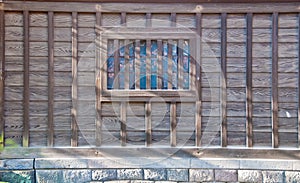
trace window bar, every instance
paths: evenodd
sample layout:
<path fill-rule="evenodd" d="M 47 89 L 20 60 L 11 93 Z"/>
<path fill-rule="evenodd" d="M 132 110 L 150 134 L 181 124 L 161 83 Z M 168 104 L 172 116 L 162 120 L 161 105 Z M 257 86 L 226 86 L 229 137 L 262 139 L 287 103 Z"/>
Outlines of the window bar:
<path fill-rule="evenodd" d="M 167 79 L 168 77 L 167 82 L 168 83 L 167 86 L 168 90 L 172 90 L 173 86 L 172 87 L 173 79 L 172 80 L 173 72 L 172 70 L 174 69 L 171 67 L 173 67 L 172 54 L 172 50 L 173 42 L 172 40 L 168 40 L 168 57 L 167 64 L 168 62 L 167 71 L 168 74 Z"/>
<path fill-rule="evenodd" d="M 119 89 L 120 86 L 119 81 L 120 67 L 119 52 L 119 40 L 114 40 L 114 76 L 113 89 Z"/>
<path fill-rule="evenodd" d="M 152 132 L 151 117 L 151 113 L 152 107 L 151 109 L 151 104 L 150 102 L 146 102 L 145 105 L 145 121 L 146 125 L 145 123 L 146 129 L 146 144 L 147 148 L 149 146 L 151 146 L 152 140 Z"/>
<path fill-rule="evenodd" d="M 106 59 L 101 57 L 101 56 L 106 54 L 102 53 L 100 49 L 104 46 L 100 37 L 101 17 L 101 12 L 97 12 L 96 15 L 96 32 L 97 36 L 96 47 L 97 47 L 96 52 L 96 111 L 96 131 L 95 129 L 96 135 L 95 133 L 96 141 L 96 146 L 101 146 L 101 139 L 102 123 L 101 106 L 102 108 L 101 99 L 101 92 L 103 88 L 101 83 L 104 81 L 100 74 L 103 73 L 107 74 L 106 72 L 102 71 L 101 70 L 101 59 L 106 62 Z M 101 80 L 102 78 L 102 82 Z"/>
<path fill-rule="evenodd" d="M 162 40 L 157 40 L 157 44 L 158 48 L 157 53 L 158 59 L 157 63 L 158 67 L 157 76 L 157 89 L 162 89 L 163 87 L 162 82 L 163 84 L 163 58 L 162 60 L 163 45 Z"/>
<path fill-rule="evenodd" d="M 121 146 L 126 146 L 126 142 L 127 140 L 126 135 L 127 137 L 126 130 L 126 118 L 127 106 L 127 102 L 121 102 L 120 107 L 120 113 L 121 129 L 120 133 L 121 139 Z"/>
<path fill-rule="evenodd" d="M 4 22 L 4 11 L 2 10 L 0 10 L 0 32 L 3 34 L 0 34 L 0 148 L 4 148 L 5 125 L 4 114 L 4 108 L 5 90 L 5 84 L 4 80 L 5 70 L 5 44 L 4 37 L 5 33 Z"/>
<path fill-rule="evenodd" d="M 182 66 L 183 64 L 183 89 L 189 89 L 190 83 L 189 79 L 190 79 L 190 49 L 190 44 L 188 40 L 184 40 L 183 51 L 183 61 Z"/>
<path fill-rule="evenodd" d="M 272 147 L 274 148 L 278 148 L 279 144 L 278 129 L 278 13 L 274 11 L 272 18 Z"/>
<path fill-rule="evenodd" d="M 125 89 L 125 56 L 126 58 L 125 53 L 125 41 L 123 40 L 119 40 L 119 47 L 118 51 L 119 55 L 119 60 L 120 66 L 118 67 L 120 67 L 118 76 L 119 82 L 119 89 Z"/>
<path fill-rule="evenodd" d="M 200 147 L 201 145 L 201 139 L 202 133 L 201 135 L 202 128 L 201 124 L 202 125 L 201 106 L 202 106 L 201 101 L 202 96 L 201 83 L 201 65 L 200 67 L 201 61 L 201 52 L 200 54 L 201 46 L 202 29 L 201 26 L 201 15 L 202 14 L 198 13 L 196 15 L 196 21 L 197 35 L 200 36 L 196 38 L 197 43 L 196 48 L 197 48 L 196 53 L 196 88 L 198 96 L 195 107 L 196 107 L 195 121 L 196 129 L 196 141 L 195 143 L 197 147 Z"/>
<path fill-rule="evenodd" d="M 49 58 L 48 67 L 48 146 L 52 147 L 54 143 L 54 120 L 53 116 L 54 112 L 54 41 L 53 43 L 54 37 L 54 27 L 53 25 L 54 21 L 53 16 L 53 12 L 48 12 L 48 60 Z"/>
<path fill-rule="evenodd" d="M 196 54 L 197 42 L 198 41 L 194 39 L 189 42 L 190 44 L 190 52 L 189 56 L 190 62 L 189 73 L 190 79 L 189 88 L 194 91 L 196 90 L 196 66 L 197 62 L 195 58 Z"/>
<path fill-rule="evenodd" d="M 135 48 L 135 89 L 139 90 L 140 88 L 140 64 L 141 66 L 140 61 L 140 40 L 136 40 L 135 45 L 136 43 Z"/>
<path fill-rule="evenodd" d="M 177 124 L 176 111 L 176 102 L 171 102 L 170 107 L 170 126 L 171 124 L 170 134 L 171 146 L 174 147 L 175 147 L 177 142 L 176 141 L 176 128 Z"/>
<path fill-rule="evenodd" d="M 125 43 L 125 70 L 124 74 L 125 80 L 124 78 L 125 83 L 124 86 L 126 87 L 124 87 L 127 91 L 129 88 L 129 80 L 130 82 L 129 75 L 130 75 L 129 71 L 130 73 L 129 68 L 129 58 L 130 60 L 129 53 L 129 40 L 125 40 L 124 45 Z"/>
<path fill-rule="evenodd" d="M 28 11 L 24 11 L 23 13 L 24 19 L 24 83 L 23 110 L 24 110 L 23 117 L 24 117 L 23 124 L 23 147 L 28 147 L 29 145 L 29 97 L 30 93 L 29 88 L 29 13 Z"/>
<path fill-rule="evenodd" d="M 72 12 L 72 122 L 71 126 L 72 132 L 71 142 L 71 146 L 74 147 L 78 146 L 78 133 L 77 114 L 77 107 L 78 93 L 77 95 L 78 83 L 77 73 L 78 67 L 77 68 L 78 61 L 78 45 L 77 40 L 78 42 L 77 36 L 78 33 L 77 12 Z"/>
<path fill-rule="evenodd" d="M 300 49 L 297 51 L 299 51 L 298 54 L 298 148 L 300 148 Z M 298 47 L 300 47 L 300 12 L 298 15 Z"/>
<path fill-rule="evenodd" d="M 152 76 L 151 69 L 151 40 L 147 39 L 146 42 L 146 89 L 151 89 L 151 74 Z"/>
<path fill-rule="evenodd" d="M 246 59 L 247 63 L 246 68 L 246 113 L 246 126 L 247 134 L 246 141 L 247 147 L 252 147 L 253 145 L 253 129 L 252 112 L 253 108 L 252 103 L 252 32 L 253 14 L 251 13 L 247 13 L 247 52 Z"/>
<path fill-rule="evenodd" d="M 179 89 L 183 89 L 183 49 L 184 49 L 183 47 L 184 43 L 183 45 L 183 41 L 181 38 L 178 42 L 178 60 L 177 71 L 178 75 L 177 88 Z"/>
<path fill-rule="evenodd" d="M 221 138 L 221 145 L 222 147 L 226 147 L 227 145 L 227 121 L 226 116 L 227 118 L 227 113 L 226 109 L 227 103 L 226 82 L 227 82 L 226 68 L 227 46 L 226 48 L 227 38 L 226 39 L 227 28 L 226 30 L 227 25 L 226 18 L 227 20 L 227 15 L 226 13 L 222 13 L 221 16 L 221 67 L 222 71 L 221 76 L 221 117 L 222 121 Z"/>

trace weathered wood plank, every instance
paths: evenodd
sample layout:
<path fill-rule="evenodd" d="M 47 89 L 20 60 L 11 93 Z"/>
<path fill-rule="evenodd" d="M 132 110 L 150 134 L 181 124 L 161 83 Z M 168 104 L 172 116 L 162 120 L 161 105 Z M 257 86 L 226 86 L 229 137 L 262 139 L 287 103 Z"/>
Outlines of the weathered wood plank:
<path fill-rule="evenodd" d="M 278 27 L 281 28 L 297 28 L 298 26 L 298 15 L 295 13 L 281 13 L 283 14 L 279 14 L 278 19 Z"/>
<path fill-rule="evenodd" d="M 267 88 L 271 87 L 272 82 L 271 79 L 271 73 L 253 73 L 253 87 L 258 87 Z"/>
<path fill-rule="evenodd" d="M 53 115 L 54 111 L 54 13 L 52 12 L 48 12 L 48 59 L 49 57 L 48 66 L 48 133 L 47 137 L 48 141 L 47 140 L 47 145 L 52 147 L 54 143 L 54 119 Z"/>
<path fill-rule="evenodd" d="M 29 47 L 30 45 L 29 55 L 32 56 L 44 57 L 48 56 L 48 46 L 47 42 L 30 42 Z"/>
<path fill-rule="evenodd" d="M 237 42 L 239 43 L 243 42 L 246 42 L 246 36 L 247 34 L 246 29 L 242 28 L 244 29 L 240 28 L 241 29 L 234 28 L 230 28 L 232 29 L 228 29 L 227 32 L 227 41 L 232 43 L 235 42 L 233 43 Z"/>
<path fill-rule="evenodd" d="M 270 132 L 258 132 L 254 131 L 253 134 L 253 146 L 256 147 L 271 147 L 272 145 L 272 133 Z"/>
<path fill-rule="evenodd" d="M 29 70 L 29 60 L 30 52 L 29 33 L 29 13 L 28 11 L 24 11 L 23 13 L 24 19 L 24 74 L 23 80 L 24 84 L 23 109 L 23 127 L 22 146 L 24 147 L 28 147 L 29 145 L 29 112 L 30 114 L 29 105 L 29 97 L 30 93 L 29 88 L 29 79 L 30 75 Z"/>
<path fill-rule="evenodd" d="M 5 40 L 8 41 L 23 41 L 24 39 L 24 35 L 23 28 L 21 27 L 15 27 L 9 26 L 5 26 Z M 4 25 L 3 26 L 4 28 Z"/>
<path fill-rule="evenodd" d="M 271 28 L 272 26 L 272 14 L 256 14 L 256 12 L 253 16 L 253 28 Z"/>
<path fill-rule="evenodd" d="M 192 14 L 177 14 L 176 17 L 176 25 L 177 27 L 181 27 L 196 28 L 196 19 L 195 15 L 191 13 Z"/>
<path fill-rule="evenodd" d="M 226 47 L 227 53 L 227 57 L 234 57 L 245 58 L 246 56 L 246 44 L 244 43 L 227 43 L 227 49 Z"/>
<path fill-rule="evenodd" d="M 72 43 L 70 42 L 54 42 L 54 56 L 59 57 L 72 57 Z"/>
<path fill-rule="evenodd" d="M 200 141 L 202 134 L 201 135 L 202 127 L 202 118 L 201 114 L 202 106 L 202 86 L 201 77 L 202 69 L 200 64 L 202 63 L 201 53 L 198 51 L 196 51 L 195 60 L 196 58 L 196 79 L 195 83 L 197 92 L 197 100 L 195 104 L 195 124 L 194 122 L 195 128 L 195 146 L 199 147 L 200 145 L 201 147 L 201 139 Z M 201 50 L 201 45 L 202 39 L 201 41 L 202 34 L 203 36 L 202 27 L 202 14 L 198 13 L 197 13 L 195 19 L 196 17 L 196 28 L 197 34 L 200 38 L 196 40 L 196 48 L 199 50 Z"/>
<path fill-rule="evenodd" d="M 23 98 L 23 91 L 24 93 L 23 89 L 25 88 L 21 87 L 9 86 L 5 86 L 4 89 L 5 96 L 5 100 L 11 101 L 12 100 L 22 100 Z"/>
<path fill-rule="evenodd" d="M 47 72 L 48 70 L 48 57 L 30 57 L 30 59 L 29 68 L 31 72 L 40 71 Z"/>
<path fill-rule="evenodd" d="M 120 115 L 121 127 L 120 132 L 121 142 L 121 146 L 126 146 L 127 140 L 126 125 L 126 114 L 127 108 L 126 110 L 127 104 L 126 102 L 121 102 L 120 107 Z"/>
<path fill-rule="evenodd" d="M 71 86 L 72 84 L 72 73 L 70 72 L 54 72 L 54 80 L 55 86 Z"/>
<path fill-rule="evenodd" d="M 72 135 L 71 142 L 71 146 L 75 147 L 78 146 L 78 123 L 77 125 L 78 119 L 77 112 L 79 112 L 77 108 L 78 103 L 78 96 L 77 92 L 78 86 L 77 66 L 78 62 L 78 42 L 77 44 L 78 38 L 78 15 L 76 12 L 72 12 L 72 59 L 72 114 L 72 121 L 71 125 Z"/>
<path fill-rule="evenodd" d="M 246 134 L 243 132 L 228 132 L 228 146 L 239 146 L 243 147 L 247 144 L 245 143 L 246 141 Z"/>
<path fill-rule="evenodd" d="M 34 12 L 30 12 L 29 18 L 30 20 L 29 24 L 31 25 L 29 26 L 40 27 L 47 27 L 48 25 L 48 18 L 46 13 L 40 13 Z"/>
<path fill-rule="evenodd" d="M 94 28 L 96 23 L 96 14 L 92 13 L 82 13 L 78 14 L 78 27 L 83 27 Z"/>
<path fill-rule="evenodd" d="M 5 33 L 6 35 L 5 28 L 5 15 L 4 11 L 0 10 L 0 33 L 1 31 L 0 40 L 0 148 L 3 149 L 5 144 L 4 145 L 5 135 L 5 124 L 4 113 L 5 87 L 5 83 L 4 79 L 5 75 Z"/>
<path fill-rule="evenodd" d="M 265 57 L 269 58 L 272 57 L 272 48 L 271 43 L 253 43 L 253 57 L 256 58 L 267 58 Z"/>
<path fill-rule="evenodd" d="M 222 87 L 221 94 L 221 112 L 222 122 L 221 139 L 221 145 L 222 147 L 226 147 L 227 145 L 227 118 L 226 120 L 227 114 L 227 110 L 226 112 L 227 104 L 227 99 L 226 90 L 227 86 L 226 86 L 228 81 L 227 80 L 228 75 L 227 73 L 226 59 L 228 54 L 227 49 L 227 44 L 226 46 L 227 40 L 227 15 L 226 13 L 222 13 L 221 16 L 221 68 L 222 72 L 221 83 L 221 89 Z"/>
<path fill-rule="evenodd" d="M 245 76 L 246 78 L 246 73 L 227 73 L 227 79 L 226 77 L 227 81 L 227 87 L 245 87 L 246 85 Z"/>
<path fill-rule="evenodd" d="M 48 86 L 48 72 L 31 72 L 28 74 L 30 81 L 29 80 L 29 85 L 30 87 L 39 86 Z M 24 86 L 25 88 L 25 85 Z"/>
<path fill-rule="evenodd" d="M 67 13 L 64 12 L 60 13 L 55 13 L 54 16 L 54 27 L 70 27 L 71 29 L 72 25 L 72 17 L 71 13 Z M 54 9 L 51 10 L 54 11 Z"/>
<path fill-rule="evenodd" d="M 176 103 L 174 102 L 173 101 L 170 105 L 170 145 L 173 147 L 177 146 L 176 145 L 176 136 L 177 126 L 176 109 Z"/>
<path fill-rule="evenodd" d="M 298 83 L 297 82 L 298 86 L 298 94 L 297 92 L 298 98 L 298 114 L 297 112 L 298 118 L 297 120 L 298 124 L 298 149 L 300 146 L 300 96 L 299 98 L 300 94 L 300 88 L 299 90 L 300 86 L 300 67 L 298 63 Z M 300 26 L 300 22 L 299 20 L 298 28 L 299 26 L 298 31 L 298 41 L 300 44 L 300 28 L 299 30 Z M 297 62 L 298 61 L 299 64 L 300 62 L 300 48 L 298 54 L 299 55 L 298 58 Z M 298 18 L 300 21 L 300 13 L 298 14 Z"/>
<path fill-rule="evenodd" d="M 221 33 L 220 29 L 214 28 L 215 29 L 210 28 L 206 28 L 202 27 L 202 37 L 201 37 L 203 42 L 210 42 L 217 43 L 221 42 Z"/>
<path fill-rule="evenodd" d="M 203 14 L 202 17 L 202 27 L 205 28 L 220 28 L 221 26 L 221 22 L 220 15 L 218 14 Z"/>
<path fill-rule="evenodd" d="M 24 54 L 24 43 L 22 42 L 6 42 L 5 45 L 5 56 L 15 56 L 13 57 L 19 56 L 23 56 Z"/>
<path fill-rule="evenodd" d="M 282 148 L 286 147 L 288 148 L 295 147 L 295 149 L 298 145 L 298 135 L 297 133 L 293 133 L 287 132 L 288 133 L 282 132 L 280 133 L 279 134 L 279 147 L 284 147 Z"/>
<path fill-rule="evenodd" d="M 228 14 L 227 19 L 227 28 L 245 28 L 246 26 L 246 18 L 245 14 Z"/>
<path fill-rule="evenodd" d="M 253 27 L 252 32 L 253 30 L 253 42 L 258 43 L 271 42 L 272 38 L 271 37 L 272 33 L 272 29 L 270 28 L 257 28 Z"/>
<path fill-rule="evenodd" d="M 253 102 L 270 102 L 271 100 L 271 88 L 253 88 L 252 93 L 253 91 Z"/>
<path fill-rule="evenodd" d="M 278 79 L 279 81 L 278 74 L 278 56 L 280 56 L 278 52 L 279 51 L 278 44 L 278 13 L 273 13 L 272 20 L 272 130 L 273 128 L 272 135 L 272 147 L 276 148 L 279 146 L 278 127 L 278 85 L 279 87 Z"/>
<path fill-rule="evenodd" d="M 260 103 L 256 102 L 254 103 L 253 104 L 253 116 L 256 117 L 271 117 L 271 103 Z"/>
<path fill-rule="evenodd" d="M 95 41 L 96 36 L 95 29 L 93 28 L 78 28 L 78 42 L 86 42 L 90 43 Z"/>
<path fill-rule="evenodd" d="M 6 57 L 5 60 L 5 68 L 7 72 L 12 71 L 23 71 L 24 67 L 23 65 L 24 61 L 23 63 L 23 58 L 21 57 L 13 57 L 9 56 L 11 57 Z"/>
<path fill-rule="evenodd" d="M 149 102 L 147 103 L 145 103 L 145 119 L 146 131 L 145 129 L 146 135 L 146 146 L 150 146 L 152 143 L 152 127 L 151 122 L 152 118 L 151 116 L 152 110 L 151 103 Z"/>
<path fill-rule="evenodd" d="M 41 27 L 30 27 L 30 41 L 47 41 L 48 35 L 47 28 Z"/>
<path fill-rule="evenodd" d="M 290 73 L 297 73 L 298 71 L 298 57 L 296 58 L 278 58 L 278 68 L 279 66 L 278 71 L 280 73 L 285 73 L 283 72 Z"/>
<path fill-rule="evenodd" d="M 54 144 L 55 147 L 63 147 L 70 146 L 71 132 L 70 130 L 56 130 L 54 135 L 55 139 Z"/>
<path fill-rule="evenodd" d="M 278 73 L 278 87 L 287 87 L 296 88 L 297 86 L 297 73 Z"/>
<path fill-rule="evenodd" d="M 71 42 L 72 38 L 72 29 L 70 27 L 66 28 L 62 27 L 55 27 L 54 30 L 54 41 L 57 42 Z M 84 31 L 83 28 L 81 29 L 79 29 L 79 34 L 83 35 L 81 37 L 86 36 L 87 38 L 86 34 L 88 34 L 82 31 Z M 78 38 L 80 39 L 80 37 Z"/>
<path fill-rule="evenodd" d="M 298 42 L 298 29 L 296 28 L 279 28 L 278 31 L 278 42 L 281 43 L 286 43 L 290 42 L 293 43 Z"/>
<path fill-rule="evenodd" d="M 145 14 L 143 13 L 128 13 L 126 17 L 126 23 L 127 27 L 146 27 L 147 25 L 147 21 L 151 21 L 149 19 L 145 18 Z M 150 12 L 149 14 L 151 14 Z"/>

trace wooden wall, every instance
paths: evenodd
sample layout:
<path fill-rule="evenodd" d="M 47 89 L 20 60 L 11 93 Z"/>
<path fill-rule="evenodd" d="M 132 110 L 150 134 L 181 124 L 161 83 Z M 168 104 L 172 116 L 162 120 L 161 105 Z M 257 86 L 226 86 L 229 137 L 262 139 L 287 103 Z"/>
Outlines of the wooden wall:
<path fill-rule="evenodd" d="M 149 127 L 147 110 L 151 109 L 150 122 L 151 146 L 211 146 L 224 147 L 228 146 L 245 147 L 299 147 L 299 126 L 300 122 L 299 109 L 299 54 L 300 18 L 299 9 L 295 9 L 300 3 L 282 4 L 265 4 L 271 7 L 264 9 L 254 4 L 199 5 L 195 4 L 174 4 L 161 6 L 150 4 L 127 4 L 120 8 L 121 4 L 68 3 L 27 3 L 7 2 L 0 11 L 0 32 L 1 90 L 0 131 L 2 135 L 0 141 L 4 141 L 9 146 L 12 141 L 18 145 L 26 147 L 67 146 L 97 146 L 100 138 L 101 146 L 121 146 L 122 134 L 122 120 L 126 122 L 126 145 L 147 146 Z M 127 22 L 127 27 L 145 27 L 149 21 L 155 26 L 171 27 L 170 19 L 173 15 L 177 24 L 194 31 L 201 37 L 201 45 L 197 51 L 200 55 L 201 70 L 197 69 L 197 76 L 200 80 L 195 85 L 199 86 L 200 101 L 196 102 L 173 103 L 133 101 L 127 103 L 106 101 L 101 103 L 101 111 L 97 111 L 99 100 L 97 92 L 97 77 L 100 59 L 97 38 L 100 29 L 115 27 Z M 172 131 L 172 115 L 175 115 L 177 126 Z M 164 20 L 164 24 L 157 24 L 157 20 Z M 126 118 L 121 120 L 123 112 Z"/>

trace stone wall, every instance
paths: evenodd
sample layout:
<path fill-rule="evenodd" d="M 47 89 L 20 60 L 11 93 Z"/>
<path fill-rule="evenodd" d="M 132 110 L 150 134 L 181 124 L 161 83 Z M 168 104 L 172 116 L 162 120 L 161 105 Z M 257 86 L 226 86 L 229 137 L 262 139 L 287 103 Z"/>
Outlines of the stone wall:
<path fill-rule="evenodd" d="M 180 182 L 273 182 L 300 182 L 300 161 L 296 160 L 266 160 L 262 159 L 258 160 L 248 159 L 208 159 L 186 158 L 168 158 L 164 159 L 154 158 L 140 159 L 138 158 L 134 160 L 130 158 L 92 158 L 88 159 L 74 158 L 67 158 L 65 159 L 10 159 L 0 160 L 0 181 L 15 183 L 21 182 L 26 183 L 36 182 L 41 183 L 51 182 L 66 183 L 105 182 L 116 182 L 123 183 L 127 182 L 154 183 L 163 182 L 167 183 Z M 134 163 L 137 161 L 145 163 L 143 166 Z"/>

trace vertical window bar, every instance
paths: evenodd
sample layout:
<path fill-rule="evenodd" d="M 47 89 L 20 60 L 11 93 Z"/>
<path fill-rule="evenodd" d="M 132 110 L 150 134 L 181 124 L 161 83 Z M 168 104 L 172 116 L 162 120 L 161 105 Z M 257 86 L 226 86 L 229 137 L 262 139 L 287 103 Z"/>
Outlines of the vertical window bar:
<path fill-rule="evenodd" d="M 129 87 L 130 89 L 134 89 L 135 87 L 135 73 L 134 69 L 135 65 L 135 48 L 133 40 L 132 42 L 131 40 L 128 46 L 129 54 L 129 72 L 130 70 L 129 78 L 130 76 L 129 81 L 130 82 Z"/>
<path fill-rule="evenodd" d="M 125 45 L 126 47 L 124 40 L 119 40 L 119 47 L 118 51 L 119 55 L 119 63 L 120 67 L 118 76 L 119 82 L 119 89 L 125 89 L 125 65 L 126 67 L 125 62 Z"/>
<path fill-rule="evenodd" d="M 5 44 L 4 37 L 5 33 L 4 22 L 5 21 L 4 16 L 4 11 L 2 10 L 0 10 L 0 32 L 3 34 L 0 34 L 0 148 L 4 148 L 5 142 L 4 143 L 5 137 L 4 139 L 5 133 L 5 127 L 4 112 L 4 108 L 5 90 L 5 84 L 4 80 L 5 76 Z"/>
<path fill-rule="evenodd" d="M 157 65 L 158 63 L 158 48 L 157 41 L 152 41 L 151 44 L 151 89 L 156 89 L 158 88 L 157 83 L 158 77 L 157 79 L 158 73 Z"/>
<path fill-rule="evenodd" d="M 158 76 L 157 83 L 157 88 L 159 89 L 163 89 L 163 59 L 162 55 L 163 51 L 163 45 L 162 40 L 158 40 L 157 43 L 157 48 L 158 46 L 157 53 L 158 59 L 157 63 L 158 67 L 157 76 Z"/>
<path fill-rule="evenodd" d="M 172 69 L 173 65 L 172 56 L 172 50 L 173 42 L 172 40 L 168 40 L 168 52 L 167 67 L 167 88 L 170 90 L 172 90 L 173 86 L 172 85 L 173 81 L 172 77 L 173 73 L 173 67 Z"/>
<path fill-rule="evenodd" d="M 146 89 L 151 89 L 151 74 L 152 76 L 151 69 L 152 65 L 151 64 L 151 40 L 148 40 L 147 38 L 146 43 Z"/>
<path fill-rule="evenodd" d="M 226 68 L 227 46 L 226 48 L 227 40 L 226 35 L 227 31 L 226 26 L 227 28 L 227 15 L 226 13 L 222 13 L 221 16 L 221 71 L 222 69 L 221 78 L 221 118 L 222 122 L 221 137 L 221 145 L 222 147 L 226 147 L 227 145 L 227 118 L 226 120 L 227 114 L 226 108 L 227 104 L 227 100 L 226 85 L 227 79 Z"/>
<path fill-rule="evenodd" d="M 54 39 L 53 12 L 48 12 L 48 60 L 49 58 L 48 67 L 48 146 L 52 147 L 54 142 L 54 123 L 53 119 L 54 107 L 54 43 L 53 41 Z"/>
<path fill-rule="evenodd" d="M 135 89 L 139 90 L 140 88 L 140 65 L 141 67 L 140 58 L 140 40 L 136 40 L 135 45 Z"/>
<path fill-rule="evenodd" d="M 272 144 L 273 148 L 278 148 L 279 144 L 278 127 L 278 14 L 279 13 L 275 12 L 272 17 Z"/>
<path fill-rule="evenodd" d="M 146 64 L 147 58 L 147 45 L 146 40 L 142 40 L 140 43 L 140 89 L 146 89 L 147 85 L 147 81 L 146 77 L 147 71 L 147 62 Z"/>
<path fill-rule="evenodd" d="M 24 110 L 23 117 L 24 117 L 23 124 L 23 147 L 28 147 L 29 145 L 29 97 L 30 93 L 29 88 L 29 13 L 28 11 L 24 11 L 23 13 L 24 23 L 24 83 L 23 110 Z"/>
<path fill-rule="evenodd" d="M 181 38 L 178 42 L 178 63 L 177 67 L 178 71 L 177 70 L 178 75 L 178 79 L 177 83 L 178 89 L 183 89 L 183 74 L 184 76 L 183 71 L 183 51 L 184 47 L 183 49 L 184 43 L 182 42 L 184 42 Z"/>
<path fill-rule="evenodd" d="M 130 44 L 129 40 L 125 40 L 124 45 L 125 43 L 125 67 L 124 76 L 125 80 L 124 78 L 125 85 L 124 83 L 124 87 L 127 91 L 129 88 L 130 82 L 128 81 L 130 81 L 129 77 L 130 73 L 129 68 L 130 67 L 129 63 L 130 65 L 129 60 L 130 59 L 129 52 L 129 44 Z"/>
<path fill-rule="evenodd" d="M 78 97 L 77 93 L 78 85 L 78 79 L 77 75 L 78 67 L 78 42 L 77 44 L 78 38 L 77 39 L 78 33 L 78 24 L 77 20 L 78 17 L 77 12 L 72 12 L 72 122 L 71 126 L 72 132 L 71 146 L 74 147 L 78 146 L 78 136 L 77 111 L 77 103 Z"/>
<path fill-rule="evenodd" d="M 253 14 L 251 13 L 247 13 L 247 53 L 246 57 L 247 62 L 246 69 L 246 114 L 246 129 L 247 137 L 246 141 L 247 147 L 252 147 L 253 145 L 253 134 L 252 130 L 253 126 L 252 117 L 252 109 L 253 111 L 252 102 L 252 32 Z"/>
<path fill-rule="evenodd" d="M 189 82 L 190 78 L 189 76 L 190 72 L 190 45 L 189 41 L 185 40 L 184 39 L 183 50 L 183 64 L 182 62 L 183 68 L 183 89 L 189 89 L 190 81 Z"/>
<path fill-rule="evenodd" d="M 114 40 L 114 76 L 113 89 L 119 89 L 120 87 L 119 81 L 120 67 L 119 52 L 119 40 Z"/>

